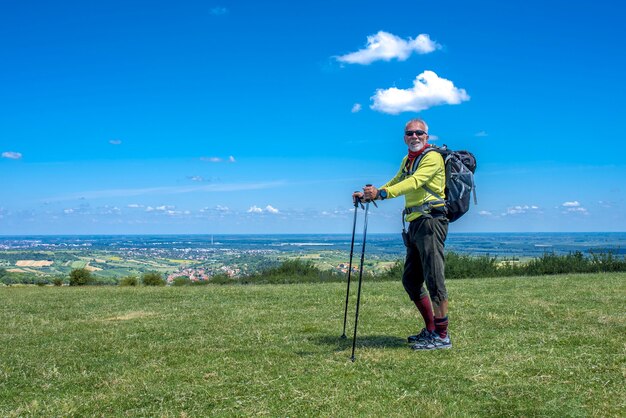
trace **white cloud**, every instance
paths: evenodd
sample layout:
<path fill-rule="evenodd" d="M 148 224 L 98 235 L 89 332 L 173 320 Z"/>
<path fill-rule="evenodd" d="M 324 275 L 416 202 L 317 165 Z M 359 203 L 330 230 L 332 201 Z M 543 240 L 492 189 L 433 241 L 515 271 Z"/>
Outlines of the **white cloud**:
<path fill-rule="evenodd" d="M 358 113 L 362 108 L 361 104 L 357 103 L 355 103 L 352 108 L 351 111 L 353 113 Z"/>
<path fill-rule="evenodd" d="M 247 210 L 248 213 L 266 213 L 275 214 L 279 213 L 279 210 L 270 205 L 266 205 L 265 209 L 260 208 L 255 205 L 254 205 Z"/>
<path fill-rule="evenodd" d="M 478 214 L 481 216 L 492 216 L 492 212 L 483 210 L 481 212 L 480 210 Z"/>
<path fill-rule="evenodd" d="M 416 39 L 409 38 L 405 40 L 388 32 L 380 31 L 367 37 L 367 44 L 365 48 L 358 51 L 337 57 L 337 61 L 353 64 L 361 64 L 366 65 L 379 60 L 389 61 L 395 58 L 400 61 L 404 61 L 414 52 L 420 54 L 430 53 L 442 47 L 430 39 L 429 35 L 425 34 L 419 34 Z"/>
<path fill-rule="evenodd" d="M 588 215 L 589 213 L 587 209 L 583 207 L 570 207 L 563 211 L 564 214 L 571 213 L 575 213 L 579 214 Z"/>
<path fill-rule="evenodd" d="M 18 152 L 6 151 L 8 152 L 4 152 L 1 154 L 2 158 L 12 159 L 17 160 L 22 158 L 22 154 Z"/>
<path fill-rule="evenodd" d="M 588 215 L 589 213 L 587 209 L 581 206 L 580 202 L 576 201 L 566 201 L 568 202 L 564 202 L 561 206 L 565 209 L 561 212 L 564 214 L 577 214 Z"/>
<path fill-rule="evenodd" d="M 216 212 L 224 214 L 225 213 L 230 212 L 230 210 L 228 207 L 220 205 L 216 205 L 215 207 L 205 207 L 201 209 L 200 210 L 201 213 Z"/>
<path fill-rule="evenodd" d="M 397 114 L 401 112 L 419 112 L 434 106 L 445 104 L 459 104 L 464 101 L 468 101 L 470 97 L 465 90 L 455 87 L 452 81 L 442 78 L 432 71 L 424 71 L 414 79 L 413 87 L 409 89 L 399 89 L 394 87 L 387 89 L 378 89 L 372 99 L 373 103 L 370 107 L 371 109 L 390 114 Z"/>
<path fill-rule="evenodd" d="M 233 163 L 237 162 L 236 161 L 234 157 L 234 156 L 231 155 L 230 157 L 229 155 L 228 162 Z"/>
<path fill-rule="evenodd" d="M 431 141 L 436 141 L 440 139 L 437 135 L 429 135 L 429 136 L 428 140 Z"/>
<path fill-rule="evenodd" d="M 501 214 L 503 215 L 502 216 L 512 215 L 516 215 L 530 213 L 541 213 L 539 207 L 535 205 L 518 205 L 511 207 L 507 208 L 506 212 Z"/>
<path fill-rule="evenodd" d="M 223 7 L 215 7 L 211 9 L 211 14 L 217 16 L 222 16 L 228 14 L 229 10 L 227 8 Z"/>
<path fill-rule="evenodd" d="M 68 209 L 64 209 L 64 213 L 67 214 L 69 214 L 74 213 L 74 209 L 70 208 Z"/>
<path fill-rule="evenodd" d="M 223 161 L 221 158 L 217 157 L 201 157 L 200 160 L 207 162 L 218 163 Z"/>
<path fill-rule="evenodd" d="M 129 208 L 142 208 L 145 206 L 138 204 L 130 204 L 126 206 Z"/>
<path fill-rule="evenodd" d="M 191 211 L 187 210 L 183 211 L 171 210 L 167 210 L 163 212 L 170 216 L 191 215 Z"/>
<path fill-rule="evenodd" d="M 121 140 L 117 139 L 113 139 L 109 141 L 110 144 L 115 145 L 119 145 L 123 142 Z"/>
<path fill-rule="evenodd" d="M 476 137 L 487 137 L 488 135 L 486 131 L 482 130 L 483 131 L 480 131 L 473 135 Z"/>
<path fill-rule="evenodd" d="M 147 212 L 151 212 L 155 210 L 153 207 L 149 206 L 147 207 L 146 207 L 145 211 Z"/>
<path fill-rule="evenodd" d="M 155 210 L 160 211 L 170 211 L 176 208 L 174 207 L 176 206 L 163 205 L 155 208 Z"/>
<path fill-rule="evenodd" d="M 193 181 L 200 182 L 204 181 L 204 178 L 201 176 L 187 176 L 187 178 Z"/>

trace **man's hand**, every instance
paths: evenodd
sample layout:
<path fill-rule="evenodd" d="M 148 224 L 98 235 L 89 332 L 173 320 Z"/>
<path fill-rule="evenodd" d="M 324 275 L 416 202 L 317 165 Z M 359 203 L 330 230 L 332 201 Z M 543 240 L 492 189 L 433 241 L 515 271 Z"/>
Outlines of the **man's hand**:
<path fill-rule="evenodd" d="M 368 185 L 363 188 L 364 193 L 363 194 L 365 200 L 368 201 L 372 201 L 376 200 L 378 192 L 378 190 L 375 186 L 369 185 Z"/>
<path fill-rule="evenodd" d="M 355 191 L 352 195 L 353 200 L 354 201 L 356 206 L 356 202 L 362 202 L 364 199 L 364 194 L 361 192 Z"/>

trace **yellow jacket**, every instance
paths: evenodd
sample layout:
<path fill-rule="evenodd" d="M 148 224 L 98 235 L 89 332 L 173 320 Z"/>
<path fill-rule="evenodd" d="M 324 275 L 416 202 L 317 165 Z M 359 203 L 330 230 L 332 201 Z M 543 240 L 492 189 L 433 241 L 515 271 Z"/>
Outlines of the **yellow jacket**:
<path fill-rule="evenodd" d="M 408 156 L 404 157 L 400 166 L 398 173 L 389 181 L 379 188 L 387 190 L 387 198 L 394 198 L 403 195 L 405 196 L 405 208 L 416 207 L 431 201 L 439 201 L 441 197 L 445 198 L 445 168 L 442 156 L 437 151 L 430 151 L 424 155 L 419 163 L 418 167 L 412 175 L 407 176 L 408 172 L 405 168 Z M 418 218 L 422 214 L 418 212 L 414 212 L 407 214 L 405 219 L 409 222 Z M 424 184 L 440 197 L 434 196 L 422 187 Z M 433 207 L 441 207 L 445 205 L 441 203 L 433 205 Z"/>

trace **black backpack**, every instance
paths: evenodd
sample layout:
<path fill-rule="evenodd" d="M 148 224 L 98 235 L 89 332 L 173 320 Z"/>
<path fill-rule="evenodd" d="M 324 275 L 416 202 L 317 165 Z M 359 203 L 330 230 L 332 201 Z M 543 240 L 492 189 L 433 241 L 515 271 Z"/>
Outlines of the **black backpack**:
<path fill-rule="evenodd" d="M 408 173 L 410 176 L 416 170 L 422 157 L 428 152 L 434 151 L 439 153 L 443 158 L 445 166 L 446 183 L 445 184 L 445 195 L 446 215 L 449 221 L 453 222 L 457 220 L 469 210 L 470 202 L 470 195 L 473 194 L 474 200 L 474 204 L 477 204 L 476 198 L 474 178 L 474 173 L 476 169 L 476 160 L 473 154 L 468 151 L 451 151 L 445 144 L 441 147 L 430 145 L 420 156 L 418 161 L 412 165 L 414 168 L 412 172 Z M 443 200 L 441 196 L 432 191 L 428 186 L 424 185 L 423 188 L 429 193 Z"/>

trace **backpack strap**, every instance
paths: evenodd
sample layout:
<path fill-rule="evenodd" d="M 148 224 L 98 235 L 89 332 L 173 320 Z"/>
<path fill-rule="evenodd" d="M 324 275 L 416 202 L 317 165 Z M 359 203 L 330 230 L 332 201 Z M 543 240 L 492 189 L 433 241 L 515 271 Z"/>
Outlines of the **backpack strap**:
<path fill-rule="evenodd" d="M 432 146 L 430 146 L 424 150 L 413 162 L 409 168 L 404 174 L 405 178 L 414 174 L 418 167 L 420 163 L 422 158 L 430 151 L 434 151 L 433 150 Z"/>
<path fill-rule="evenodd" d="M 422 216 L 431 216 L 430 213 L 432 209 L 441 207 L 445 209 L 445 199 L 441 196 L 433 191 L 433 190 L 425 184 L 419 187 L 423 188 L 428 193 L 438 199 L 434 201 L 430 201 L 418 206 L 408 207 L 403 210 L 402 213 L 403 231 L 406 231 L 406 225 L 405 216 L 411 213 L 418 212 L 422 214 Z M 423 157 L 430 151 L 434 151 L 434 147 L 430 146 L 424 150 L 424 151 L 413 163 L 410 168 L 405 174 L 405 178 L 415 173 Z M 444 163 L 444 171 L 445 169 L 445 161 Z"/>

